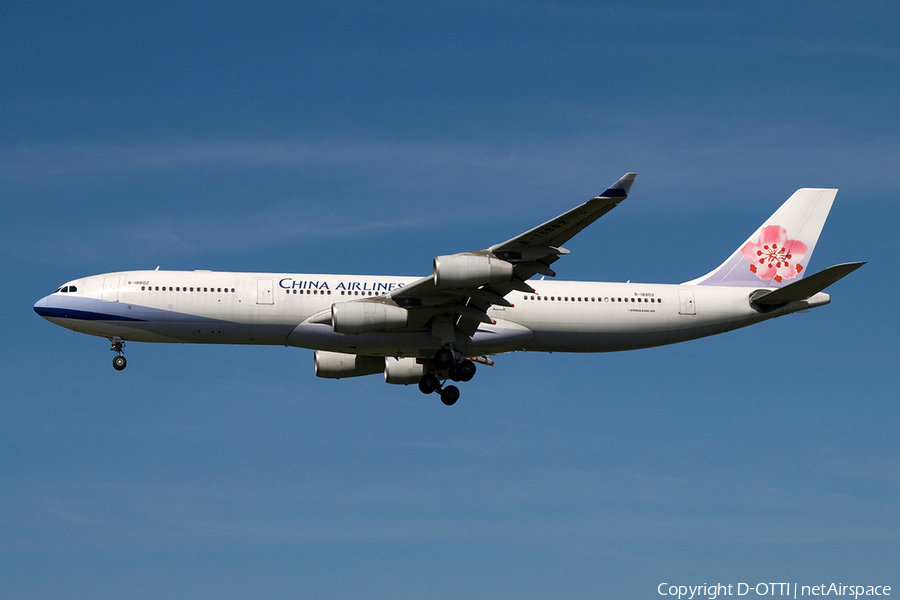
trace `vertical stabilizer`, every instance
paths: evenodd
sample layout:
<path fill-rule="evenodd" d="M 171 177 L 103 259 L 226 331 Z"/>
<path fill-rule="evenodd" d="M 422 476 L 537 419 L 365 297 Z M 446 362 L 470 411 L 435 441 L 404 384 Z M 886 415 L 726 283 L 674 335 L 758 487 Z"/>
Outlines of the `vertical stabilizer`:
<path fill-rule="evenodd" d="M 798 190 L 718 268 L 700 278 L 685 283 L 695 285 L 780 287 L 798 280 L 806 274 L 806 269 L 838 189 L 803 188 Z"/>

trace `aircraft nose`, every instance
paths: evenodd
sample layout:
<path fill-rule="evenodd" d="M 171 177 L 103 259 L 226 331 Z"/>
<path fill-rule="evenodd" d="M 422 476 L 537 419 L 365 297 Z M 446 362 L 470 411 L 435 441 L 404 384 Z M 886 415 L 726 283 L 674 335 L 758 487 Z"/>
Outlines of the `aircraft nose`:
<path fill-rule="evenodd" d="M 45 317 L 49 314 L 48 307 L 48 297 L 44 297 L 37 301 L 34 305 L 34 310 L 39 316 Z"/>

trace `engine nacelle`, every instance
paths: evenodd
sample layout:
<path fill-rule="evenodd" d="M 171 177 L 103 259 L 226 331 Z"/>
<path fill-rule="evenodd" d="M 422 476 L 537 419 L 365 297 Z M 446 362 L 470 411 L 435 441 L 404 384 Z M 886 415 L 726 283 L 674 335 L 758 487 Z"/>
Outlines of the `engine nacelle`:
<path fill-rule="evenodd" d="M 315 373 L 317 377 L 336 379 L 376 374 L 382 372 L 385 367 L 384 359 L 380 357 L 366 356 L 332 352 L 317 350 L 315 354 Z"/>
<path fill-rule="evenodd" d="M 333 330 L 338 333 L 354 334 L 383 331 L 390 329 L 406 327 L 408 320 L 408 313 L 406 309 L 396 306 L 372 302 L 343 302 L 332 304 L 332 322 Z"/>
<path fill-rule="evenodd" d="M 387 357 L 384 362 L 384 375 L 386 383 L 395 384 L 401 384 L 405 385 L 418 383 L 421 379 L 429 366 L 426 361 L 419 362 L 414 358 L 399 358 Z"/>
<path fill-rule="evenodd" d="M 513 264 L 494 257 L 475 255 L 449 255 L 436 257 L 433 263 L 434 283 L 437 288 L 458 288 L 477 287 L 482 285 L 511 282 L 513 275 Z"/>

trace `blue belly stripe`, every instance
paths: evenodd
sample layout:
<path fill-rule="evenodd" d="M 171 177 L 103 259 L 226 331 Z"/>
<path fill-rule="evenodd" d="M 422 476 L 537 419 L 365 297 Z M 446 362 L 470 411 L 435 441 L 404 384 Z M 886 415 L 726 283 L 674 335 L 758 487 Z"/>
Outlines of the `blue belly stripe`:
<path fill-rule="evenodd" d="M 54 294 L 35 304 L 34 309 L 37 314 L 45 318 L 68 319 L 86 321 L 183 323 L 223 323 L 228 322 L 219 319 L 126 303 L 116 302 L 103 302 L 99 299 L 79 297 L 65 297 L 60 294 Z"/>
<path fill-rule="evenodd" d="M 54 318 L 72 319 L 90 321 L 146 321 L 143 319 L 135 318 L 106 313 L 102 313 L 65 308 L 37 307 L 33 307 L 37 314 L 43 317 Z"/>

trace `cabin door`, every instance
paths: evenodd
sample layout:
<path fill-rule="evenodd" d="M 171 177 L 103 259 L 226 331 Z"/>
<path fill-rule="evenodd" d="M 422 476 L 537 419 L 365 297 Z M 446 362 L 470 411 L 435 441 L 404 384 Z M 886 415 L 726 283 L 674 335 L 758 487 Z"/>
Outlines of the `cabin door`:
<path fill-rule="evenodd" d="M 257 305 L 270 305 L 274 304 L 273 289 L 273 280 L 269 279 L 259 279 L 257 282 Z"/>
<path fill-rule="evenodd" d="M 106 277 L 103 284 L 102 297 L 102 302 L 118 302 L 119 281 L 119 277 Z"/>
<path fill-rule="evenodd" d="M 695 315 L 696 313 L 693 290 L 687 289 L 678 289 L 679 299 L 679 313 L 683 315 Z"/>

